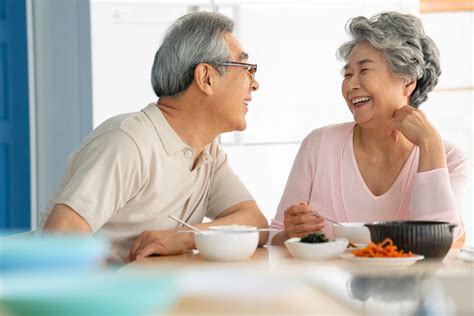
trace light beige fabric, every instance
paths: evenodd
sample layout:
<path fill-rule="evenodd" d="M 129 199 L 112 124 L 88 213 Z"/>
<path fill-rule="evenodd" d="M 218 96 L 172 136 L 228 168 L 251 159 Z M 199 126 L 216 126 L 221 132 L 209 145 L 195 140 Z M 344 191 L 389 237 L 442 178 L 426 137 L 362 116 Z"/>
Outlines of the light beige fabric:
<path fill-rule="evenodd" d="M 79 149 L 70 156 L 65 177 L 57 192 L 50 202 L 47 213 L 58 203 L 66 204 L 82 216 L 90 225 L 94 233 L 99 233 L 110 239 L 113 244 L 113 256 L 125 257 L 137 235 L 146 230 L 163 230 L 172 229 L 179 226 L 167 216 L 171 214 L 191 223 L 200 223 L 205 216 L 212 219 L 226 209 L 238 203 L 254 199 L 230 167 L 225 153 L 216 141 L 206 146 L 198 160 L 196 167 L 192 170 L 195 150 L 184 143 L 169 125 L 162 113 L 153 103 L 140 112 L 116 116 L 106 121 L 98 127 L 84 140 Z"/>

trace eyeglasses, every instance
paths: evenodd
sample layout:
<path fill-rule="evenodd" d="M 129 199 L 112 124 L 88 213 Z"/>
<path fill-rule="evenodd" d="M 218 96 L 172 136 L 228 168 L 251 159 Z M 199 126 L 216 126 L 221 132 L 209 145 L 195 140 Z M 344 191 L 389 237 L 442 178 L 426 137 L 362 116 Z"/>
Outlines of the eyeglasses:
<path fill-rule="evenodd" d="M 221 66 L 232 66 L 245 68 L 249 73 L 253 81 L 255 78 L 255 74 L 257 71 L 257 64 L 252 64 L 239 62 L 227 61 L 219 64 Z"/>

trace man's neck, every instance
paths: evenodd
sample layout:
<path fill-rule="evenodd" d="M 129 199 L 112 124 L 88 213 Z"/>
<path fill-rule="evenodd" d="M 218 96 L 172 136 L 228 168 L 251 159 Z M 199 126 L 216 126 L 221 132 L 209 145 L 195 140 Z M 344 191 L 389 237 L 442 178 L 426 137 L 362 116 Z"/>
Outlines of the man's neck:
<path fill-rule="evenodd" d="M 212 124 L 206 106 L 198 101 L 200 99 L 189 100 L 193 98 L 185 97 L 174 98 L 168 97 L 160 97 L 156 105 L 162 112 L 164 116 L 172 128 L 183 141 L 185 143 L 196 150 L 196 158 L 199 156 L 205 146 L 213 141 L 220 133 Z"/>

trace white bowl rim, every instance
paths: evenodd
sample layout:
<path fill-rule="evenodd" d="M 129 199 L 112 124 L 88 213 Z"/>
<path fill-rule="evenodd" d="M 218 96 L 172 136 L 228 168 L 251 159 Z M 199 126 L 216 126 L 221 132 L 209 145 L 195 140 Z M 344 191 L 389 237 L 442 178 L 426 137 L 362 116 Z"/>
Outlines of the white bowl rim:
<path fill-rule="evenodd" d="M 254 234 L 258 234 L 258 231 L 254 230 L 238 230 L 234 231 L 230 230 L 203 230 L 202 233 L 194 232 L 195 236 L 215 236 L 234 235 L 241 235 Z"/>
<path fill-rule="evenodd" d="M 334 240 L 330 240 L 326 242 L 314 243 L 307 243 L 301 242 L 301 238 L 297 237 L 292 237 L 294 238 L 290 238 L 285 241 L 285 245 L 287 243 L 292 244 L 297 243 L 300 245 L 314 246 L 321 245 L 325 245 L 339 243 L 348 243 L 349 241 L 345 238 L 338 238 Z"/>
<path fill-rule="evenodd" d="M 364 225 L 368 223 L 362 222 L 340 222 L 339 224 L 343 225 L 342 226 L 342 228 L 361 228 L 366 227 L 367 229 L 369 228 Z M 341 227 L 340 225 L 334 224 L 333 223 L 333 227 Z"/>
<path fill-rule="evenodd" d="M 232 232 L 247 231 L 253 231 L 257 230 L 257 226 L 243 225 L 231 224 L 233 225 L 220 225 L 210 226 L 209 225 L 208 230 L 217 231 L 228 231 Z"/>

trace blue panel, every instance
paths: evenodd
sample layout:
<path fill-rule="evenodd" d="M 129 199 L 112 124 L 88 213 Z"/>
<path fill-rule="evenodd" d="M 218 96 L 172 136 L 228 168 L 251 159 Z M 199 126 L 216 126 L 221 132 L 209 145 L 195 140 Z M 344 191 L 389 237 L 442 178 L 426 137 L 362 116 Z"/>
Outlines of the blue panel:
<path fill-rule="evenodd" d="M 5 18 L 5 0 L 0 0 L 0 20 L 6 19 Z"/>
<path fill-rule="evenodd" d="M 7 69 L 8 64 L 7 63 L 6 45 L 4 43 L 0 43 L 0 121 L 5 120 L 8 116 L 8 102 L 7 104 L 8 96 L 8 84 L 6 76 L 8 70 Z"/>
<path fill-rule="evenodd" d="M 9 159 L 10 161 L 9 152 L 9 148 L 8 144 L 0 144 L 0 197 L 0 227 L 6 227 L 9 220 L 10 209 L 9 192 L 10 174 Z"/>
<path fill-rule="evenodd" d="M 29 125 L 28 80 L 27 42 L 26 21 L 26 0 L 0 0 L 0 6 L 4 7 L 4 20 L 0 22 L 0 69 L 1 91 L 0 101 L 1 105 L 0 114 L 3 118 L 0 123 L 0 228 L 19 229 L 30 227 L 30 178 Z"/>

